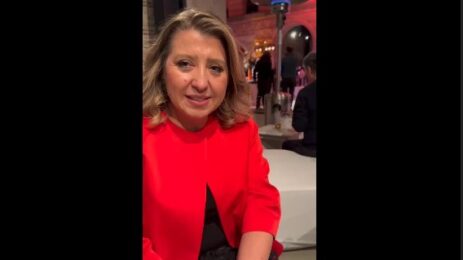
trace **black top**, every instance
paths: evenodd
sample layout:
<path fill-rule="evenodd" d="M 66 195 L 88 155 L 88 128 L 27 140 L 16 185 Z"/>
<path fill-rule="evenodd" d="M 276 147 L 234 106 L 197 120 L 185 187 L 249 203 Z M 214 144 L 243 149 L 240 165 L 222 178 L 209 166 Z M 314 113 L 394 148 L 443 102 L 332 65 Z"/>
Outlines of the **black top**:
<path fill-rule="evenodd" d="M 271 79 L 273 78 L 273 74 L 271 60 L 263 57 L 259 61 L 258 60 L 254 69 L 254 78 L 255 78 L 257 72 L 257 75 L 258 81 L 262 81 L 267 79 Z"/>
<path fill-rule="evenodd" d="M 228 246 L 228 243 L 221 225 L 220 219 L 215 202 L 212 194 L 208 186 L 206 186 L 206 190 L 207 194 L 206 200 L 205 219 L 201 249 L 200 253 L 201 255 L 207 251 L 218 248 L 224 246 Z"/>
<path fill-rule="evenodd" d="M 222 228 L 219 215 L 217 209 L 212 193 L 207 185 L 206 188 L 206 192 L 207 194 L 206 199 L 205 220 L 200 255 L 198 259 L 201 260 L 215 260 L 219 259 L 224 260 L 236 260 L 238 252 L 237 248 L 232 248 L 229 246 Z M 268 259 L 273 260 L 279 259 L 277 255 L 273 250 Z"/>
<path fill-rule="evenodd" d="M 293 113 L 292 125 L 295 130 L 299 132 L 304 132 L 304 136 L 303 143 L 305 146 L 316 147 L 316 80 L 314 82 L 308 85 L 301 90 L 298 95 L 296 100 L 295 107 Z"/>

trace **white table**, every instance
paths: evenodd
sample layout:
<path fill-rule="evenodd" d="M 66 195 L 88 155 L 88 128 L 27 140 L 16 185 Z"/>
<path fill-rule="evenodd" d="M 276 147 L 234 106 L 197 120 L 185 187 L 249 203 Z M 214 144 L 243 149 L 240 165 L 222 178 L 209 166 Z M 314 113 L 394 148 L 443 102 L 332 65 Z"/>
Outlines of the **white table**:
<path fill-rule="evenodd" d="M 264 149 L 263 155 L 268 160 L 270 167 L 270 173 L 269 177 L 270 181 L 280 192 L 282 215 L 280 226 L 277 236 L 277 240 L 283 243 L 285 249 L 291 249 L 302 248 L 316 245 L 316 159 L 311 157 L 306 157 L 291 151 L 276 149 Z"/>
<path fill-rule="evenodd" d="M 301 134 L 295 131 L 291 126 L 291 118 L 282 118 L 282 124 L 280 129 L 276 129 L 274 124 L 270 124 L 259 127 L 259 134 L 261 138 L 262 143 L 265 148 L 280 149 L 282 144 L 285 140 L 289 140 L 302 139 Z"/>

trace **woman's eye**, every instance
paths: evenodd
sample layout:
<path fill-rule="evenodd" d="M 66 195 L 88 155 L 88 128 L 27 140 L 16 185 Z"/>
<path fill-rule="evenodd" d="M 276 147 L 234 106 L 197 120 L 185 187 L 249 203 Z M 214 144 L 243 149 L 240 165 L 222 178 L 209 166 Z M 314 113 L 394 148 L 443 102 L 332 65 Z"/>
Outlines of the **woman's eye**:
<path fill-rule="evenodd" d="M 218 74 L 224 71 L 224 70 L 221 66 L 215 65 L 211 66 L 210 68 L 213 72 Z"/>
<path fill-rule="evenodd" d="M 193 65 L 188 61 L 184 60 L 180 60 L 182 61 L 178 61 L 176 64 L 179 68 L 183 69 L 187 69 Z"/>

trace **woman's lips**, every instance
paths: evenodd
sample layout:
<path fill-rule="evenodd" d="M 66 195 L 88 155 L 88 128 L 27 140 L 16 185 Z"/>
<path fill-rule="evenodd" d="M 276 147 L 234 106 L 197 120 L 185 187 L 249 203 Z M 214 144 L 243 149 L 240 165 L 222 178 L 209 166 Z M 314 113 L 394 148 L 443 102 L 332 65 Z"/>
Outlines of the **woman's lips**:
<path fill-rule="evenodd" d="M 205 96 L 204 96 L 186 95 L 188 101 L 195 106 L 206 106 L 208 104 L 211 97 Z"/>

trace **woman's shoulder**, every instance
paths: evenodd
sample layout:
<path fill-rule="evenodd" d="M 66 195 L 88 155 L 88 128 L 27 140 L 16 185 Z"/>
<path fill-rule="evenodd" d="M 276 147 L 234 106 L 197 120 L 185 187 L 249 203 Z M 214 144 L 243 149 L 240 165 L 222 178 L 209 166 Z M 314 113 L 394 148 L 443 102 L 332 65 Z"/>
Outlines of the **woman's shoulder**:
<path fill-rule="evenodd" d="M 149 135 L 152 130 L 152 127 L 151 129 L 150 124 L 151 118 L 145 117 L 143 117 L 142 122 L 142 138 L 144 139 Z"/>
<path fill-rule="evenodd" d="M 144 133 L 145 131 L 149 131 L 154 127 L 150 126 L 152 118 L 148 117 L 143 117 L 142 122 L 142 126 Z"/>
<path fill-rule="evenodd" d="M 159 131 L 162 127 L 163 129 L 164 123 L 157 124 L 155 127 L 152 122 L 152 118 L 148 117 L 143 117 L 142 122 L 142 128 L 143 138 L 147 137 L 146 136 Z"/>

